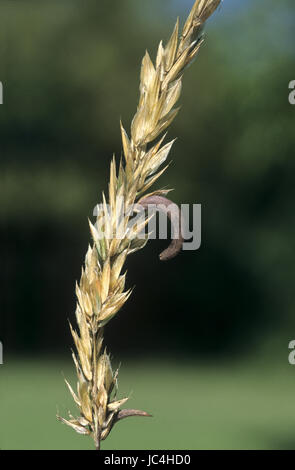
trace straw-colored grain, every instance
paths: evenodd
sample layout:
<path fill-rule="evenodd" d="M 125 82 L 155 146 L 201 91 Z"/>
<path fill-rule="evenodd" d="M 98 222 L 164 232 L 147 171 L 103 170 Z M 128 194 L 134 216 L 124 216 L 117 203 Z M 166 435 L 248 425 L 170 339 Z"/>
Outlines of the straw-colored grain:
<path fill-rule="evenodd" d="M 120 228 L 126 236 L 120 239 L 115 237 L 118 223 L 117 214 L 122 200 L 126 208 L 136 203 L 146 203 L 150 197 L 164 197 L 168 192 L 160 189 L 148 194 L 146 193 L 168 167 L 161 168 L 168 156 L 174 141 L 164 144 L 164 136 L 156 143 L 151 143 L 163 134 L 177 115 L 179 108 L 175 107 L 181 94 L 183 73 L 196 56 L 203 42 L 201 31 L 207 18 L 216 10 L 222 0 L 196 0 L 179 38 L 179 21 L 177 21 L 174 31 L 166 46 L 160 43 L 155 64 L 154 65 L 147 51 L 142 62 L 140 82 L 140 96 L 138 108 L 131 125 L 130 138 L 121 123 L 121 129 L 124 159 L 117 170 L 114 157 L 111 163 L 108 200 L 103 196 L 105 223 L 104 230 L 105 236 L 101 238 L 95 226 L 89 221 L 93 243 L 88 249 L 80 281 L 76 288 L 77 301 L 76 316 L 79 334 L 71 328 L 76 350 L 73 356 L 78 378 L 76 393 L 66 380 L 66 384 L 79 410 L 77 419 L 70 415 L 68 419 L 57 417 L 79 433 L 92 436 L 98 450 L 102 440 L 106 439 L 116 421 L 131 416 L 150 416 L 146 413 L 138 410 L 120 410 L 128 399 L 116 399 L 118 371 L 113 372 L 109 355 L 103 347 L 103 328 L 118 312 L 130 296 L 131 291 L 124 291 L 126 273 L 122 272 L 127 255 L 143 248 L 148 239 L 130 238 L 127 215 L 122 219 Z"/>

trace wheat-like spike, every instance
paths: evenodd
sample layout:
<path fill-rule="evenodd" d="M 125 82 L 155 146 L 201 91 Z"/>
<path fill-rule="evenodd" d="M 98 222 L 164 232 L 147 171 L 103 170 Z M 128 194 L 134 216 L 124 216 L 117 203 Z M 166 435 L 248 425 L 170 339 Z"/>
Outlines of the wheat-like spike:
<path fill-rule="evenodd" d="M 179 39 L 179 20 L 166 46 L 161 42 L 159 46 L 155 66 L 147 51 L 142 62 L 140 84 L 140 97 L 137 110 L 131 125 L 130 138 L 121 123 L 121 129 L 124 159 L 117 170 L 114 158 L 111 163 L 108 202 L 103 194 L 104 229 L 102 234 L 89 222 L 93 243 L 88 249 L 79 284 L 76 288 L 77 301 L 76 318 L 80 334 L 71 329 L 77 352 L 73 357 L 77 371 L 78 380 L 77 393 L 66 383 L 81 415 L 76 418 L 65 419 L 58 416 L 59 420 L 73 428 L 77 433 L 93 436 L 96 448 L 100 449 L 100 442 L 106 438 L 116 422 L 124 417 L 133 416 L 150 416 L 146 413 L 138 410 L 119 410 L 128 398 L 116 400 L 115 396 L 117 389 L 117 372 L 113 372 L 108 352 L 102 349 L 104 327 L 118 312 L 130 296 L 130 291 L 125 292 L 125 275 L 122 271 L 127 256 L 143 247 L 146 243 L 146 239 L 130 238 L 129 217 L 128 212 L 120 221 L 117 215 L 138 201 L 142 201 L 144 207 L 147 202 L 158 197 L 163 200 L 168 191 L 159 190 L 147 195 L 146 192 L 167 168 L 160 169 L 166 160 L 174 142 L 162 145 L 165 137 L 159 138 L 177 116 L 179 108 L 175 107 L 181 93 L 183 72 L 196 56 L 203 41 L 200 37 L 201 30 L 206 20 L 220 4 L 222 0 L 196 0 Z M 118 228 L 123 235 L 119 238 L 114 237 Z M 158 142 L 148 146 L 159 137 Z"/>

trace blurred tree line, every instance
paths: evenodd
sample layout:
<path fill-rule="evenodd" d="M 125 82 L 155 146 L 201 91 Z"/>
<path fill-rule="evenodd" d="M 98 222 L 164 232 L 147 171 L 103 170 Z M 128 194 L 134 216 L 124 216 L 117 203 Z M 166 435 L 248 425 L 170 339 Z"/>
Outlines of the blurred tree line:
<path fill-rule="evenodd" d="M 294 78 L 294 2 L 263 0 L 231 13 L 230 5 L 224 5 L 209 24 L 206 44 L 193 67 L 187 71 L 181 103 L 183 108 L 168 136 L 179 136 L 171 155 L 173 163 L 158 185 L 176 188 L 171 197 L 178 203 L 202 203 L 202 248 L 196 252 L 184 252 L 175 260 L 161 264 L 157 255 L 168 242 L 154 241 L 128 261 L 128 285 L 137 287 L 127 305 L 106 330 L 107 343 L 112 351 L 152 354 L 159 350 L 165 353 L 229 354 L 237 350 L 249 351 L 268 340 L 285 343 L 295 335 L 295 314 L 293 288 L 295 264 L 294 235 L 294 108 L 288 102 L 288 83 Z M 0 338 L 8 352 L 48 351 L 68 353 L 71 343 L 67 320 L 74 322 L 75 299 L 74 288 L 90 238 L 87 220 L 107 187 L 109 164 L 113 152 L 120 158 L 121 148 L 119 126 L 120 116 L 128 129 L 137 104 L 140 61 L 147 47 L 153 56 L 159 40 L 168 38 L 175 19 L 175 2 L 116 0 L 110 9 L 109 1 L 7 1 L 0 4 L 0 76 L 4 89 L 4 103 L 0 108 L 0 213 L 1 299 Z"/>

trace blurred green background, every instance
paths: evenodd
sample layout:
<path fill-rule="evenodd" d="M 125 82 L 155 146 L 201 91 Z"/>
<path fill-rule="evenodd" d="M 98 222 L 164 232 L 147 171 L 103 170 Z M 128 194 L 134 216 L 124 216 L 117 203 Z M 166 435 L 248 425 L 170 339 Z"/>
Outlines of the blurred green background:
<path fill-rule="evenodd" d="M 106 449 L 254 449 L 295 448 L 295 370 L 288 362 L 288 343 L 295 338 L 294 278 L 295 274 L 294 165 L 294 107 L 288 103 L 288 83 L 295 78 L 295 55 L 294 42 L 295 6 L 292 0 L 225 1 L 206 27 L 206 42 L 195 64 L 185 74 L 181 112 L 168 134 L 179 137 L 171 154 L 172 164 L 158 185 L 176 188 L 171 197 L 178 203 L 202 203 L 202 248 L 195 252 L 184 252 L 172 262 L 160 264 L 158 254 L 168 241 L 150 241 L 146 249 L 128 259 L 128 286 L 136 286 L 132 297 L 106 330 L 106 343 L 117 365 L 121 361 L 121 394 L 131 394 L 130 405 L 148 410 L 155 416 L 151 420 L 130 419 L 118 424 L 105 444 Z M 93 448 L 91 443 L 55 421 L 56 406 L 61 414 L 74 409 L 63 382 L 63 374 L 75 382 L 70 356 L 71 340 L 67 319 L 74 323 L 74 281 L 78 279 L 89 239 L 88 220 L 107 186 L 109 162 L 114 151 L 119 159 L 121 148 L 119 126 L 120 116 L 127 130 L 137 105 L 140 61 L 147 47 L 153 57 L 159 40 L 168 38 L 178 14 L 183 21 L 194 0 L 129 0 L 101 1 L 55 0 L 2 0 L 0 6 L 0 77 L 4 90 L 4 104 L 0 106 L 0 251 L 1 266 L 0 335 L 4 352 L 4 364 L 0 366 L 0 449 L 64 449 Z"/>

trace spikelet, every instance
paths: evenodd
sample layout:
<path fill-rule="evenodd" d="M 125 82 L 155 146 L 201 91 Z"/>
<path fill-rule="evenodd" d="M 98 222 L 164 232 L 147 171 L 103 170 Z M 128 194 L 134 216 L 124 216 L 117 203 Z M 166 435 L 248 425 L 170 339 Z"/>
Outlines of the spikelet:
<path fill-rule="evenodd" d="M 173 145 L 174 141 L 163 145 L 165 136 L 161 136 L 174 120 L 179 110 L 176 106 L 182 90 L 182 78 L 184 71 L 196 56 L 202 43 L 200 34 L 206 20 L 218 7 L 222 0 L 196 0 L 179 38 L 179 20 L 166 46 L 160 43 L 155 65 L 152 61 L 148 52 L 144 56 L 141 67 L 139 104 L 131 126 L 130 138 L 121 122 L 121 130 L 124 159 L 117 170 L 114 157 L 111 163 L 108 202 L 104 194 L 102 206 L 104 217 L 103 233 L 100 233 L 96 226 L 89 222 L 91 234 L 93 241 L 87 252 L 80 282 L 76 287 L 77 302 L 76 317 L 79 333 L 71 329 L 77 353 L 73 354 L 78 380 L 76 393 L 66 380 L 66 384 L 79 410 L 79 415 L 76 419 L 69 415 L 69 419 L 57 418 L 82 435 L 91 435 L 94 440 L 96 448 L 100 449 L 100 442 L 106 438 L 117 421 L 130 416 L 149 416 L 146 412 L 135 410 L 119 410 L 127 402 L 128 398 L 116 400 L 118 371 L 113 372 L 107 351 L 102 349 L 103 337 L 103 328 L 118 312 L 130 296 L 131 291 L 125 291 L 125 275 L 122 271 L 127 256 L 143 247 L 148 240 L 136 238 L 142 228 L 139 223 L 137 230 L 131 240 L 128 225 L 130 215 L 126 214 L 122 219 L 117 218 L 123 209 L 147 198 L 166 195 L 168 191 L 158 190 L 146 196 L 147 191 L 158 179 L 166 169 L 168 165 L 163 168 Z M 115 235 L 117 229 L 124 235 L 118 239 Z M 158 142 L 148 147 L 157 138 Z"/>

